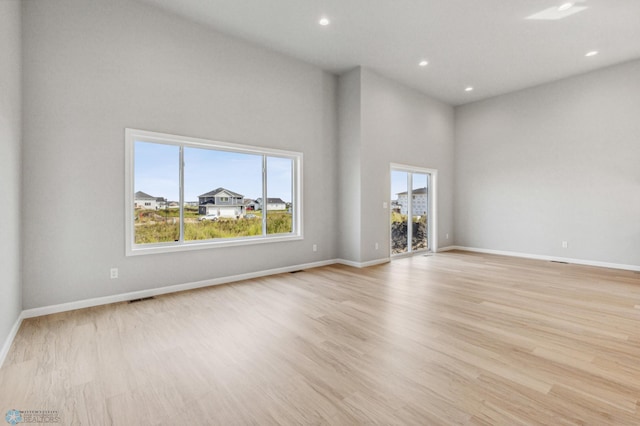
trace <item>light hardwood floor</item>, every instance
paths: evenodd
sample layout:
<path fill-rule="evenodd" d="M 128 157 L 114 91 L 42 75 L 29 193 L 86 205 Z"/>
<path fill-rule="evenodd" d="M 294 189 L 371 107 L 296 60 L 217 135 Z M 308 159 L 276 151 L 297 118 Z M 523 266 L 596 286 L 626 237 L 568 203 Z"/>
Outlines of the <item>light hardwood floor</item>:
<path fill-rule="evenodd" d="M 344 266 L 332 266 L 169 295 L 133 304 L 122 303 L 25 320 L 0 373 L 0 410 L 57 410 L 64 424 L 168 425 L 323 424 L 447 425 L 458 424 L 505 425 L 640 425 L 640 273 L 451 251 L 430 256 L 418 256 L 360 270 Z"/>

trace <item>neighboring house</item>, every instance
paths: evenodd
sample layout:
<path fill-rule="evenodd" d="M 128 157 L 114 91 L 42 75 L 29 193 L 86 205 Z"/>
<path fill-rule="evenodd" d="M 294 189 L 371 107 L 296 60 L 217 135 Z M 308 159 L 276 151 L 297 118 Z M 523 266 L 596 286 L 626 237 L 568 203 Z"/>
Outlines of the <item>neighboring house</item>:
<path fill-rule="evenodd" d="M 412 212 L 413 216 L 419 216 L 426 215 L 428 210 L 428 191 L 426 187 L 422 188 L 412 190 Z M 398 198 L 397 202 L 400 206 L 400 213 L 404 215 L 408 214 L 408 192 L 402 192 L 397 194 Z"/>
<path fill-rule="evenodd" d="M 244 196 L 221 187 L 199 196 L 199 215 L 205 215 L 214 214 L 220 217 L 238 217 L 244 214 L 245 210 L 244 201 Z"/>
<path fill-rule="evenodd" d="M 256 202 L 256 200 L 249 199 L 245 199 L 244 201 L 245 211 L 252 211 L 259 210 L 259 203 Z"/>
<path fill-rule="evenodd" d="M 134 201 L 134 208 L 139 209 L 154 210 L 158 210 L 166 207 L 166 199 L 161 197 L 155 197 L 145 193 L 141 191 L 135 192 Z"/>
<path fill-rule="evenodd" d="M 287 206 L 286 202 L 279 198 L 267 198 L 267 211 L 272 210 L 286 210 Z M 257 205 L 256 210 L 262 210 L 263 206 L 263 198 L 259 198 L 255 201 Z"/>
<path fill-rule="evenodd" d="M 166 209 L 168 205 L 166 198 L 158 197 L 156 197 L 157 207 L 157 209 Z"/>

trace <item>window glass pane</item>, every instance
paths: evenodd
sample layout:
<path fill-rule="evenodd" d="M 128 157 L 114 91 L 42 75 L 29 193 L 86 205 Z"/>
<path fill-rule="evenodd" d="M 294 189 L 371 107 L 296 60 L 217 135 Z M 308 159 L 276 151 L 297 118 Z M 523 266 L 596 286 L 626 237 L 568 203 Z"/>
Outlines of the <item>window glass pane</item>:
<path fill-rule="evenodd" d="M 428 200 L 428 175 L 420 173 L 412 173 L 412 251 L 427 249 L 427 224 Z"/>
<path fill-rule="evenodd" d="M 408 172 L 393 170 L 391 172 L 391 254 L 397 254 L 406 253 L 408 250 L 408 208 L 409 204 L 408 199 Z"/>
<path fill-rule="evenodd" d="M 145 244 L 178 241 L 180 235 L 179 212 L 179 147 L 168 145 L 136 141 L 135 146 L 134 177 L 134 239 L 136 244 Z"/>
<path fill-rule="evenodd" d="M 184 195 L 187 205 L 185 209 L 184 240 L 187 241 L 242 237 L 262 235 L 261 211 L 255 211 L 256 199 L 262 197 L 262 156 L 258 155 L 197 148 L 184 147 Z"/>
<path fill-rule="evenodd" d="M 267 212 L 267 234 L 274 234 L 289 233 L 293 232 L 293 192 L 292 188 L 293 176 L 293 160 L 288 158 L 272 157 L 267 157 L 267 202 L 262 204 L 266 205 L 265 211 Z"/>

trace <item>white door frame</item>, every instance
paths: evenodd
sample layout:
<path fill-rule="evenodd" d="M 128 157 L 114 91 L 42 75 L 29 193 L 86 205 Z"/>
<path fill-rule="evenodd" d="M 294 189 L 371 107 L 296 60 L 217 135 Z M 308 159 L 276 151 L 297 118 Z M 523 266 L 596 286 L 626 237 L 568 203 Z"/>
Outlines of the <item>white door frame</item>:
<path fill-rule="evenodd" d="M 428 194 L 428 207 L 427 230 L 428 248 L 431 253 L 436 253 L 438 248 L 437 221 L 437 176 L 438 170 L 434 169 L 408 165 L 395 163 L 390 163 L 389 185 L 390 183 L 391 171 L 401 171 L 411 173 L 416 173 L 429 174 L 430 176 Z M 404 254 L 399 254 L 391 257 L 401 256 Z M 391 197 L 389 200 L 389 206 L 391 206 Z M 408 241 L 409 246 L 412 241 Z M 409 251 L 409 255 L 414 254 Z M 389 197 L 391 192 L 389 188 Z M 409 204 L 412 200 L 408 200 Z M 390 229 L 388 234 L 391 234 Z M 390 210 L 389 215 L 392 214 Z"/>

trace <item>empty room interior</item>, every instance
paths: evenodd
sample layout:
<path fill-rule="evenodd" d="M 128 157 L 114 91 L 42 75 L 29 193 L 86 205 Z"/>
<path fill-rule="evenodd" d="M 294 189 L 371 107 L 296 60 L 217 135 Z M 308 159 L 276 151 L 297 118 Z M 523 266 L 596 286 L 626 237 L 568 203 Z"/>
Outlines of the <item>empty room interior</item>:
<path fill-rule="evenodd" d="M 357 425 L 629 425 L 640 424 L 640 3 L 636 0 L 485 0 L 370 1 L 366 0 L 0 0 L 0 198 L 3 203 L 0 227 L 0 411 L 7 424 L 164 425 Z"/>

